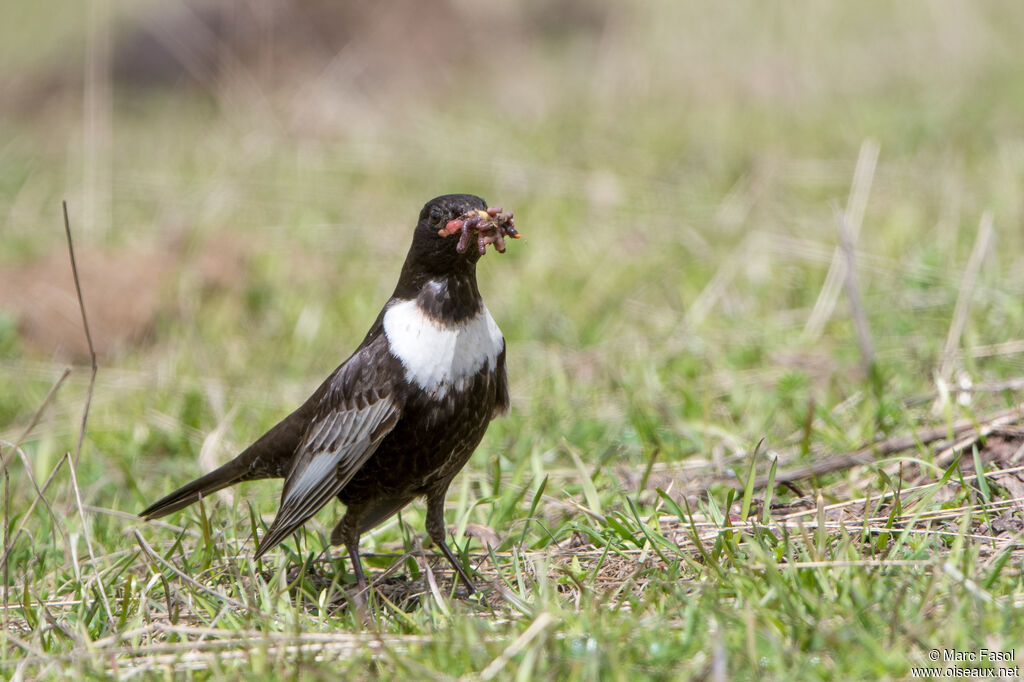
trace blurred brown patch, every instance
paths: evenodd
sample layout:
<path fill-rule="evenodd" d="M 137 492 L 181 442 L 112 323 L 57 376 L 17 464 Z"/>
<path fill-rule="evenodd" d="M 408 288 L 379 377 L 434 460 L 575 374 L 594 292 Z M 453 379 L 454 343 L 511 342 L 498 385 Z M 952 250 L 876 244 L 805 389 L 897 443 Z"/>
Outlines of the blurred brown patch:
<path fill-rule="evenodd" d="M 133 15 L 118 34 L 113 55 L 113 75 L 120 84 L 162 86 L 184 83 L 214 86 L 225 77 L 250 76 L 265 84 L 286 84 L 294 73 L 316 73 L 346 62 L 350 76 L 384 86 L 414 66 L 425 73 L 470 49 L 468 25 L 447 1 L 400 0 L 383 5 L 371 2 L 332 2 L 325 0 L 299 0 L 292 2 L 197 2 L 152 5 Z"/>
<path fill-rule="evenodd" d="M 201 248 L 188 249 L 181 238 L 167 245 L 138 247 L 116 251 L 104 251 L 82 246 L 76 248 L 76 259 L 96 354 L 107 357 L 149 341 L 159 315 L 174 315 L 174 295 L 184 274 L 196 279 L 203 290 L 230 288 L 243 280 L 247 271 L 248 252 L 244 241 L 223 232 L 206 238 Z M 67 250 L 61 249 L 29 262 L 0 268 L 0 308 L 14 315 L 21 341 L 30 351 L 75 362 L 88 362 L 89 356 Z"/>
<path fill-rule="evenodd" d="M 235 0 L 220 2 L 195 0 L 190 2 L 154 3 L 133 9 L 113 27 L 108 69 L 115 85 L 137 89 L 191 88 L 205 91 L 228 108 L 239 93 L 263 99 L 277 93 L 303 113 L 321 99 L 360 100 L 380 104 L 382 100 L 446 96 L 454 86 L 453 70 L 508 61 L 509 56 L 536 39 L 556 42 L 568 36 L 594 35 L 605 25 L 608 8 L 579 0 L 552 0 L 512 4 L 458 3 L 447 0 L 396 0 L 386 3 L 363 1 L 297 0 L 286 2 Z M 27 115 L 38 115 L 40 107 L 81 86 L 81 58 L 70 54 L 54 55 L 36 73 L 21 75 L 6 97 L 8 106 Z"/>
<path fill-rule="evenodd" d="M 98 355 L 109 355 L 118 349 L 141 342 L 150 331 L 159 303 L 161 282 L 166 277 L 169 263 L 154 253 L 108 253 L 82 248 L 76 255 L 92 334 Z M 32 262 L 0 269 L 0 307 L 14 314 L 23 344 L 34 350 L 77 362 L 88 361 L 89 355 L 67 253 L 54 252 Z"/>

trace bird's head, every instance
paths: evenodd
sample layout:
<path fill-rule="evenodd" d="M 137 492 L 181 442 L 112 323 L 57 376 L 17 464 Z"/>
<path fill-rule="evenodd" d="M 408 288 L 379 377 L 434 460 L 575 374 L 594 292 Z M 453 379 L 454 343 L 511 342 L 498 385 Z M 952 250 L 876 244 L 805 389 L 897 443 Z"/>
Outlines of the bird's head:
<path fill-rule="evenodd" d="M 419 267 L 432 274 L 445 274 L 466 268 L 471 269 L 485 252 L 487 245 L 493 245 L 500 253 L 505 251 L 505 237 L 519 238 L 511 213 L 502 212 L 500 208 L 489 208 L 482 198 L 467 194 L 452 194 L 437 197 L 427 202 L 421 211 L 409 255 L 410 260 L 415 260 Z"/>

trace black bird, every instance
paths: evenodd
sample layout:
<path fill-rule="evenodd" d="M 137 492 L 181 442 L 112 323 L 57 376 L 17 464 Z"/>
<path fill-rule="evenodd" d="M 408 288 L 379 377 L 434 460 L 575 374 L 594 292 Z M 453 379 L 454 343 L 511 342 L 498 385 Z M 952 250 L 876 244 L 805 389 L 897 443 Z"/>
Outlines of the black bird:
<path fill-rule="evenodd" d="M 474 586 L 446 542 L 443 506 L 448 485 L 465 464 L 483 436 L 491 420 L 509 410 L 505 340 L 480 297 L 475 268 L 488 243 L 504 252 L 504 235 L 516 237 L 512 216 L 472 195 L 454 194 L 435 198 L 423 206 L 397 286 L 357 350 L 327 378 L 302 405 L 228 463 L 159 500 L 140 513 L 146 520 L 167 515 L 234 483 L 274 477 L 285 477 L 279 512 L 257 548 L 257 560 L 287 537 L 336 496 L 346 505 L 346 513 L 330 534 L 332 544 L 346 544 L 361 595 L 367 585 L 358 550 L 359 535 L 377 526 L 420 495 L 427 498 L 426 530 L 472 594 Z M 477 236 L 477 248 L 468 248 L 471 236 Z M 459 241 L 448 237 L 461 230 Z"/>

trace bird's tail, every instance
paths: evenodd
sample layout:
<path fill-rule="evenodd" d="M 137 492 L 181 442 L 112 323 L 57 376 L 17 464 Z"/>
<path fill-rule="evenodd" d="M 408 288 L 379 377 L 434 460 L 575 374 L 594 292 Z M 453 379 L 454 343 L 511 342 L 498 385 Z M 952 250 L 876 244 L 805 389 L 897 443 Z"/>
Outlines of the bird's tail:
<path fill-rule="evenodd" d="M 164 516 L 181 509 L 217 491 L 244 480 L 249 480 L 249 467 L 238 457 L 215 470 L 197 479 L 164 497 L 148 507 L 140 513 L 141 517 L 148 520 Z"/>
<path fill-rule="evenodd" d="M 232 460 L 161 499 L 141 512 L 140 516 L 146 519 L 158 518 L 179 510 L 210 494 L 239 482 L 284 476 L 292 454 L 300 442 L 310 419 L 310 412 L 315 406 L 320 394 L 318 390 L 306 403 L 267 432 Z"/>

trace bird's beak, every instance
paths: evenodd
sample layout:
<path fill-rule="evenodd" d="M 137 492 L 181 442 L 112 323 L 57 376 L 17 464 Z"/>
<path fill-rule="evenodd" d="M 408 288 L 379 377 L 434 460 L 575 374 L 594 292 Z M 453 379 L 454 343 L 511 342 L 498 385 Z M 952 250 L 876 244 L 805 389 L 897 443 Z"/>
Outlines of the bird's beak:
<path fill-rule="evenodd" d="M 503 253 L 505 249 L 504 237 L 507 236 L 518 239 L 521 235 L 514 229 L 514 218 L 511 212 L 503 212 L 500 207 L 492 207 L 487 210 L 475 209 L 468 211 L 458 218 L 448 221 L 445 226 L 438 231 L 439 235 L 446 237 L 462 232 L 456 248 L 459 253 L 464 253 L 468 247 L 471 236 L 476 236 L 478 252 L 483 255 L 488 244 L 493 244 L 496 250 Z"/>

